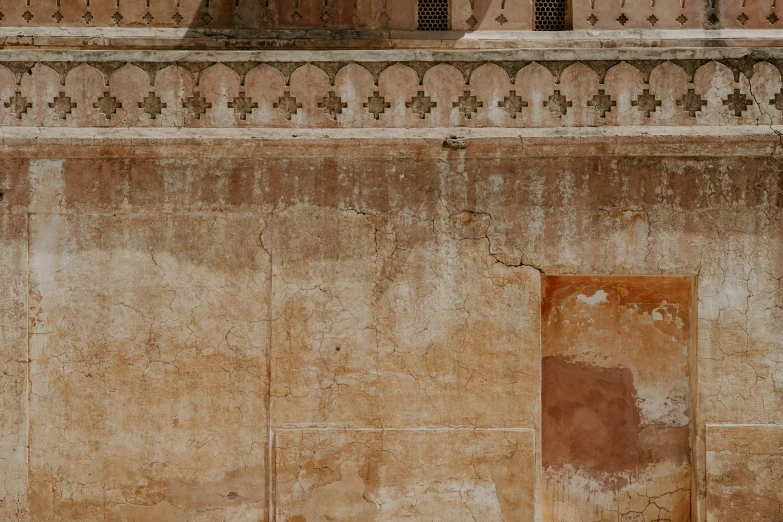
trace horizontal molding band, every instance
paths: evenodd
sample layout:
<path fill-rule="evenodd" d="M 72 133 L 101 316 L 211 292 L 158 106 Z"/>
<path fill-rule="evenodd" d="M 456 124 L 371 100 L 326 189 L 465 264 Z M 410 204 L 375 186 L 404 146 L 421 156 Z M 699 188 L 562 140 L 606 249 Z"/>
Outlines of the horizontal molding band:
<path fill-rule="evenodd" d="M 653 60 L 707 60 L 744 59 L 750 61 L 783 60 L 783 47 L 762 48 L 746 47 L 661 48 L 556 48 L 465 50 L 414 50 L 410 49 L 380 50 L 213 50 L 206 51 L 176 50 L 86 50 L 0 49 L 0 62 L 35 62 L 42 61 L 65 62 L 85 61 L 108 62 L 248 62 L 354 62 L 403 62 L 407 61 L 458 62 L 556 61 Z M 776 36 L 779 40 L 781 31 L 776 31 Z"/>
<path fill-rule="evenodd" d="M 338 139 L 373 141 L 465 139 L 470 140 L 497 139 L 558 138 L 578 139 L 631 138 L 647 138 L 654 140 L 661 138 L 704 138 L 727 139 L 766 138 L 773 142 L 783 139 L 783 125 L 761 126 L 714 126 L 684 127 L 674 126 L 640 127 L 630 126 L 552 129 L 544 128 L 513 129 L 509 128 L 429 128 L 413 129 L 379 128 L 292 129 L 288 128 L 251 128 L 247 129 L 227 128 L 110 128 L 98 127 L 68 128 L 36 128 L 0 126 L 0 142 L 4 143 L 10 140 L 117 140 L 177 140 L 212 139 L 247 140 L 329 140 Z"/>
<path fill-rule="evenodd" d="M 181 48 L 186 47 L 248 49 L 273 46 L 278 49 L 293 48 L 325 48 L 346 47 L 359 49 L 381 49 L 393 45 L 396 53 L 407 48 L 479 48 L 487 52 L 492 46 L 543 48 L 585 47 L 598 50 L 602 47 L 659 48 L 719 46 L 780 48 L 780 29 L 652 30 L 579 30 L 556 32 L 524 31 L 458 31 L 432 32 L 384 30 L 332 30 L 318 29 L 296 30 L 262 30 L 175 28 L 63 27 L 15 27 L 0 27 L 0 41 L 4 46 L 22 50 L 33 42 L 56 46 L 81 48 L 87 46 L 96 48 L 118 46 L 124 48 Z"/>
<path fill-rule="evenodd" d="M 97 128 L 32 128 L 0 127 L 0 153 L 27 158 L 187 158 L 278 158 L 295 150 L 296 157 L 324 158 L 325 150 L 350 150 L 367 158 L 427 158 L 456 155 L 478 158 L 498 159 L 511 157 L 668 156 L 717 157 L 722 156 L 783 157 L 783 126 L 689 127 L 640 128 L 628 127 L 550 129 L 432 129 L 192 129 L 188 128 L 168 129 L 132 128 L 113 129 Z M 445 146 L 448 142 L 458 142 L 459 148 Z"/>

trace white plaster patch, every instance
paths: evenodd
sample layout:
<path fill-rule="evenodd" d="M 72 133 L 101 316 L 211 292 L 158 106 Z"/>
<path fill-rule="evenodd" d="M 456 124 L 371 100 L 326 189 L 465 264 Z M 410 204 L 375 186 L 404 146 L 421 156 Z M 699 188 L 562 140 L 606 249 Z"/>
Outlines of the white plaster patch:
<path fill-rule="evenodd" d="M 602 290 L 598 290 L 590 297 L 585 296 L 584 294 L 579 294 L 576 299 L 589 305 L 595 305 L 608 302 L 607 298 L 608 294 Z"/>
<path fill-rule="evenodd" d="M 63 160 L 31 160 L 29 167 L 29 172 L 32 196 L 31 208 L 34 212 L 43 213 L 50 213 L 64 210 L 65 206 L 63 193 L 65 185 L 62 176 Z"/>

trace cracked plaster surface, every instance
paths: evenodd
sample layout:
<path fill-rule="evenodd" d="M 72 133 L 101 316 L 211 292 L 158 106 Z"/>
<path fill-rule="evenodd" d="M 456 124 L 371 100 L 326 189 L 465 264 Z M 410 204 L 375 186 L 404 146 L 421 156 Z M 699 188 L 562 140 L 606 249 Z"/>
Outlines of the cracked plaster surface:
<path fill-rule="evenodd" d="M 27 519 L 27 400 L 28 379 L 26 301 L 27 215 L 15 208 L 24 201 L 24 194 L 18 199 L 15 193 L 9 194 L 9 189 L 18 186 L 21 162 L 10 160 L 0 161 L 0 242 L 2 246 L 0 250 L 0 520 L 22 521 Z"/>
<path fill-rule="evenodd" d="M 739 520 L 750 522 L 783 521 L 783 425 L 707 425 L 707 522 L 725 522 Z"/>
<path fill-rule="evenodd" d="M 505 522 L 532 520 L 534 515 L 535 464 L 533 431 L 472 430 L 371 430 L 367 431 L 333 430 L 283 430 L 276 435 L 276 471 L 277 519 L 298 522 L 317 520 L 340 520 L 346 522 L 363 522 L 392 520 L 472 522 L 486 520 Z"/>
<path fill-rule="evenodd" d="M 511 267 L 498 262 L 488 253 L 487 220 L 437 205 L 431 219 L 413 215 L 375 216 L 348 209 L 320 209 L 299 205 L 273 215 L 271 247 L 277 254 L 273 262 L 273 295 L 272 408 L 273 424 L 283 426 L 326 426 L 413 427 L 440 426 L 475 427 L 533 427 L 537 413 L 539 337 L 538 331 L 539 273 L 530 267 Z"/>
<path fill-rule="evenodd" d="M 257 521 L 266 515 L 267 375 L 269 258 L 259 246 L 259 235 L 266 225 L 258 216 L 127 215 L 61 214 L 32 215 L 30 226 L 30 358 L 30 472 L 31 518 L 35 520 L 196 521 Z"/>
<path fill-rule="evenodd" d="M 24 321 L 16 316 L 26 305 L 27 233 L 30 229 L 30 411 L 25 420 L 25 398 L 3 396 L 4 404 L 20 404 L 3 410 L 3 441 L 24 452 L 24 422 L 30 423 L 30 520 L 93 520 L 184 516 L 213 521 L 246 509 L 262 518 L 267 478 L 266 353 L 272 348 L 272 427 L 537 427 L 538 377 L 528 377 L 539 356 L 527 336 L 537 335 L 537 281 L 541 274 L 696 275 L 698 282 L 698 330 L 695 401 L 697 501 L 706 514 L 705 423 L 783 424 L 783 365 L 781 339 L 783 177 L 778 156 L 579 155 L 570 150 L 556 158 L 528 157 L 511 148 L 489 155 L 408 143 L 393 151 L 309 146 L 293 141 L 265 147 L 256 158 L 209 157 L 201 144 L 182 144 L 180 157 L 131 157 L 131 147 L 94 151 L 82 144 L 47 149 L 48 160 L 3 160 L 3 259 L 13 280 L 3 298 L 3 328 L 4 354 L 23 355 L 20 372 L 25 375 Z M 4 512 L 26 521 L 25 459 L 3 462 Z M 234 364 L 238 381 L 228 381 L 223 368 Z M 25 393 L 16 376 L 6 391 Z M 186 428 L 171 426 L 173 407 Z M 211 367 L 222 377 L 203 382 Z M 298 373 L 286 358 L 302 361 Z M 662 486 L 652 496 L 677 490 Z M 226 342 L 227 322 L 236 325 Z M 480 357 L 496 349 L 492 362 Z M 250 413 L 235 405 L 254 404 Z"/>

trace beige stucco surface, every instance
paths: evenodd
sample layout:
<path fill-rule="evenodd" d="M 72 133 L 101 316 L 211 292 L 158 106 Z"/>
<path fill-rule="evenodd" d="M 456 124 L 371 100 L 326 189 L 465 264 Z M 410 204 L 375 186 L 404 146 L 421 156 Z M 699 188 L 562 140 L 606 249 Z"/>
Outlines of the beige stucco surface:
<path fill-rule="evenodd" d="M 489 216 L 435 206 L 430 215 L 366 212 L 360 209 L 317 207 L 300 203 L 274 214 L 271 247 L 273 254 L 273 281 L 272 416 L 275 426 L 425 427 L 535 427 L 539 381 L 539 273 L 531 267 L 506 267 L 489 256 L 486 235 Z M 330 193 L 338 187 L 323 187 Z"/>
<path fill-rule="evenodd" d="M 714 522 L 737 520 L 758 521 L 779 519 L 783 510 L 783 429 L 778 425 L 724 425 L 716 424 L 707 426 L 707 492 L 708 504 L 707 521 Z"/>
<path fill-rule="evenodd" d="M 265 480 L 267 397 L 268 294 L 269 258 L 259 247 L 258 235 L 265 225 L 259 216 L 203 215 L 114 215 L 43 213 L 32 216 L 30 226 L 30 460 L 30 517 L 41 520 L 260 520 L 266 511 Z M 32 175 L 48 176 L 61 165 L 43 161 L 30 164 Z M 237 498 L 225 502 L 231 492 Z"/>
<path fill-rule="evenodd" d="M 0 216 L 0 235 L 3 245 L 0 255 L 0 283 L 2 290 L 0 301 L 0 359 L 2 363 L 0 386 L 0 451 L 2 455 L 0 462 L 0 517 L 11 518 L 24 517 L 27 510 L 27 458 L 26 454 L 27 428 L 27 389 L 26 308 L 27 300 L 25 267 L 26 263 L 27 217 L 21 213 L 3 212 Z M 4 182 L 10 179 L 4 175 Z"/>
<path fill-rule="evenodd" d="M 358 431 L 324 430 L 283 430 L 276 435 L 276 519 L 297 522 L 334 519 L 355 522 L 393 520 L 429 521 L 434 520 L 470 521 L 475 520 L 532 520 L 534 516 L 535 484 L 534 434 L 532 430 L 402 430 L 387 429 Z"/>

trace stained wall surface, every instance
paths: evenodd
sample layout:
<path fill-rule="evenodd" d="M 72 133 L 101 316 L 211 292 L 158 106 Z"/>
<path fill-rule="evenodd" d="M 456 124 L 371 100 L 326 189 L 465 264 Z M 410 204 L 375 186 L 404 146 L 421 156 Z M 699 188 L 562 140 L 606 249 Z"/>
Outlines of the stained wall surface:
<path fill-rule="evenodd" d="M 697 139 L 623 145 L 600 138 L 570 143 L 565 155 L 560 140 L 468 139 L 456 148 L 441 139 L 332 139 L 103 140 L 57 137 L 50 139 L 6 138 L 0 180 L 3 245 L 2 350 L 2 517 L 6 520 L 218 521 L 419 520 L 549 521 L 550 470 L 581 462 L 562 448 L 568 433 L 550 439 L 547 382 L 553 374 L 585 383 L 609 381 L 612 407 L 639 437 L 627 444 L 659 481 L 642 499 L 643 472 L 634 474 L 621 456 L 596 461 L 625 498 L 591 496 L 592 502 L 627 502 L 626 520 L 655 520 L 650 495 L 676 520 L 733 520 L 737 504 L 751 510 L 758 521 L 774 522 L 780 450 L 774 426 L 783 425 L 782 371 L 783 174 L 775 140 Z M 732 438 L 713 424 L 773 425 Z M 581 495 L 594 475 L 565 488 Z M 747 492 L 748 472 L 759 487 Z"/>
<path fill-rule="evenodd" d="M 38 520 L 147 520 L 181 518 L 189 520 L 260 520 L 266 513 L 266 439 L 268 392 L 267 352 L 269 259 L 259 247 L 258 235 L 264 228 L 263 217 L 253 216 L 35 214 L 29 227 L 30 323 L 30 516 Z M 32 163 L 31 170 L 45 179 L 62 167 L 55 162 Z M 225 502 L 230 492 L 237 496 L 232 502 Z"/>
<path fill-rule="evenodd" d="M 404 430 L 384 429 L 363 431 L 319 430 L 281 430 L 276 437 L 275 515 L 277 520 L 300 522 L 311 520 L 338 520 L 350 522 L 397 520 L 425 521 L 438 520 L 534 520 L 535 467 L 533 430 Z"/>
<path fill-rule="evenodd" d="M 780 520 L 783 513 L 783 441 L 783 429 L 778 425 L 716 425 L 707 426 L 707 454 L 708 506 L 707 521 L 718 522 L 733 520 L 761 521 L 766 520 Z"/>
<path fill-rule="evenodd" d="M 660 276 L 548 276 L 543 278 L 542 303 L 542 447 L 544 520 L 558 521 L 625 518 L 643 521 L 663 520 L 681 521 L 690 520 L 692 489 L 691 440 L 692 413 L 690 360 L 691 350 L 693 281 L 689 278 Z"/>

